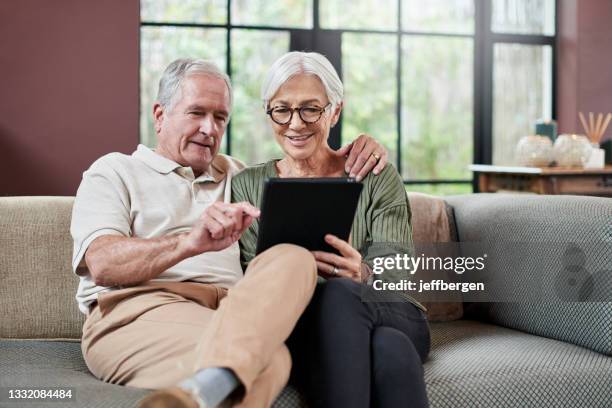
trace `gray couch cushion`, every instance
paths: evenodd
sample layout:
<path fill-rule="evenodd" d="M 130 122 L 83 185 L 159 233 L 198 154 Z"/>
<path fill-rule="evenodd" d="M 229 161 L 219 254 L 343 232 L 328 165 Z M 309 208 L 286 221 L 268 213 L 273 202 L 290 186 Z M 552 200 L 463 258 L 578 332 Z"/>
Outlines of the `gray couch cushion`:
<path fill-rule="evenodd" d="M 589 269 L 593 272 L 597 271 L 606 273 L 607 279 L 612 282 L 612 200 L 608 198 L 567 196 L 538 196 L 491 194 L 449 197 L 446 201 L 453 206 L 459 241 L 465 242 L 506 242 L 561 243 L 560 248 L 570 242 L 585 243 L 597 243 L 598 255 L 589 258 Z M 587 347 L 612 356 L 612 302 L 585 303 L 556 301 L 551 300 L 545 303 L 506 303 L 474 304 L 475 308 L 466 308 L 467 316 L 492 322 L 509 327 Z M 547 263 L 538 263 L 548 266 L 542 270 L 535 266 L 525 273 L 539 276 L 548 287 L 553 287 L 559 275 L 559 257 L 564 253 L 561 249 L 558 256 Z M 516 263 L 510 263 L 496 268 L 495 273 L 511 276 L 516 273 Z M 524 291 L 536 291 L 538 286 L 523 285 Z M 522 262 L 529 268 L 530 263 Z"/>
<path fill-rule="evenodd" d="M 67 407 L 110 408 L 135 407 L 138 400 L 148 393 L 147 390 L 108 384 L 96 379 L 89 371 L 82 357 L 80 343 L 76 342 L 24 341 L 0 340 L 0 389 L 4 390 L 8 387 L 69 387 L 73 389 L 73 400 L 60 403 L 56 401 L 43 403 L 35 403 L 31 402 L 23 403 L 8 402 L 5 397 L 0 397 L 0 407 L 15 407 L 52 408 Z M 274 404 L 273 408 L 299 408 L 305 406 L 302 396 L 292 387 L 286 387 Z"/>
<path fill-rule="evenodd" d="M 424 367 L 429 398 L 431 407 L 491 407 L 506 406 L 537 407 L 557 406 L 578 407 L 609 407 L 609 386 L 612 381 L 612 358 L 577 346 L 479 322 L 462 320 L 458 321 L 432 324 L 432 352 Z M 79 342 L 0 341 L 0 387 L 21 386 L 62 386 L 75 388 L 75 403 L 61 406 L 116 407 L 130 407 L 148 391 L 106 384 L 96 379 L 89 373 L 81 355 Z M 275 408 L 296 408 L 305 407 L 302 397 L 292 387 L 287 387 L 275 403 Z M 58 407 L 57 401 L 44 404 L 6 405 L 10 406 Z"/>
<path fill-rule="evenodd" d="M 425 375 L 431 408 L 448 407 L 609 407 L 612 397 L 610 387 L 612 380 L 612 358 L 578 346 L 480 322 L 462 320 L 458 321 L 432 324 L 432 351 L 425 365 Z"/>
<path fill-rule="evenodd" d="M 0 341 L 0 387 L 69 387 L 73 389 L 73 400 L 59 403 L 50 401 L 46 403 L 26 404 L 8 404 L 7 407 L 17 406 L 50 407 L 64 406 L 69 407 L 132 407 L 148 391 L 139 389 L 118 386 L 103 383 L 90 374 L 81 354 L 80 343 L 76 342 L 13 341 Z M 7 402 L 0 400 L 0 407 Z"/>

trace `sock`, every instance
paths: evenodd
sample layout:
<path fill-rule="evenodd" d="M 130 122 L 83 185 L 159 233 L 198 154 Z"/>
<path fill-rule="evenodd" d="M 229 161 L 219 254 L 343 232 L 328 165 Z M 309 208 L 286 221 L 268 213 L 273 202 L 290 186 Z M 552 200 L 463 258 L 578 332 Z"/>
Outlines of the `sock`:
<path fill-rule="evenodd" d="M 240 382 L 232 370 L 226 368 L 216 367 L 201 369 L 194 375 L 179 384 L 181 388 L 187 389 L 194 393 L 199 397 L 206 407 L 216 407 L 235 389 L 240 385 Z"/>

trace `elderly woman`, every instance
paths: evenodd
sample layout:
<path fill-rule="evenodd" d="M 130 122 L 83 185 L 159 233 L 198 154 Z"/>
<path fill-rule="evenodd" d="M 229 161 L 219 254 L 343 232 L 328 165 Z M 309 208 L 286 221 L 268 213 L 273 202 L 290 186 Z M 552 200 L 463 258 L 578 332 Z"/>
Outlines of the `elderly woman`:
<path fill-rule="evenodd" d="M 352 227 L 350 243 L 331 235 L 324 237 L 341 255 L 314 251 L 319 273 L 326 280 L 319 284 L 310 304 L 288 342 L 294 361 L 293 379 L 306 388 L 312 405 L 328 407 L 405 407 L 428 406 L 422 367 L 429 350 L 429 328 L 423 307 L 407 295 L 396 293 L 384 302 L 363 302 L 361 296 L 372 276 L 372 264 L 374 257 L 395 252 L 398 246 L 409 250 L 411 246 L 410 210 L 401 178 L 393 166 L 388 166 L 377 176 L 370 174 L 363 179 L 363 188 Z M 284 55 L 273 64 L 262 87 L 262 96 L 276 140 L 284 152 L 284 158 L 246 169 L 232 182 L 232 200 L 247 201 L 260 208 L 264 179 L 272 177 L 345 177 L 346 160 L 333 152 L 328 143 L 329 130 L 338 122 L 343 105 L 343 85 L 333 67 L 325 57 L 316 53 L 291 52 Z M 240 238 L 241 259 L 244 268 L 254 258 L 259 224 L 256 220 Z"/>

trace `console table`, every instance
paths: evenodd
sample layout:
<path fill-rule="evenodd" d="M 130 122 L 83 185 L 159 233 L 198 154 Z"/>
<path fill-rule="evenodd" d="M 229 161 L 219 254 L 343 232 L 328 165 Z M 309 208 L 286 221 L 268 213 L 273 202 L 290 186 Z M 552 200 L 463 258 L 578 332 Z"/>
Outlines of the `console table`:
<path fill-rule="evenodd" d="M 500 191 L 533 193 L 540 194 L 562 194 L 585 195 L 612 197 L 612 166 L 609 165 L 602 169 L 590 169 L 559 167 L 518 167 L 487 165 L 469 165 L 471 171 L 478 173 L 479 192 L 502 192 Z"/>

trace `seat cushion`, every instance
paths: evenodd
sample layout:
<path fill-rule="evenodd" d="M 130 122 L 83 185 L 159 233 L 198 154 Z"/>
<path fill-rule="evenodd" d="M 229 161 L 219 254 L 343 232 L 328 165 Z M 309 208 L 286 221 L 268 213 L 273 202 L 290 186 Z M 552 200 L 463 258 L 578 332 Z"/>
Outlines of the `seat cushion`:
<path fill-rule="evenodd" d="M 13 388 L 30 388 L 43 387 L 72 388 L 73 400 L 60 403 L 53 401 L 38 403 L 21 403 L 9 402 L 4 395 L 0 396 L 0 407 L 27 407 L 46 408 L 73 407 L 106 408 L 135 407 L 138 401 L 150 391 L 146 390 L 104 383 L 93 376 L 89 371 L 82 357 L 80 343 L 59 341 L 0 340 L 0 389 Z M 299 408 L 305 406 L 303 399 L 294 388 L 286 387 L 274 404 L 274 408 Z"/>
<path fill-rule="evenodd" d="M 610 407 L 612 396 L 610 385 L 612 381 L 612 358 L 579 346 L 502 327 L 468 320 L 432 324 L 432 350 L 424 368 L 431 408 L 444 407 L 515 407 Z"/>
<path fill-rule="evenodd" d="M 578 346 L 509 329 L 473 321 L 459 321 L 432 324 L 432 350 L 424 368 L 430 407 L 487 407 L 510 406 L 533 407 L 609 407 L 610 395 L 609 387 L 612 382 L 612 358 Z M 81 355 L 80 344 L 75 342 L 54 342 L 1 340 L 0 345 L 0 387 L 73 387 L 75 401 L 61 405 L 67 407 L 132 407 L 148 391 L 103 383 L 90 374 Z M 298 408 L 307 406 L 294 388 L 288 386 L 274 404 L 276 408 Z M 57 408 L 57 401 L 38 404 L 6 404 L 7 407 L 31 406 Z M 7 402 L 0 399 L 0 406 Z"/>

